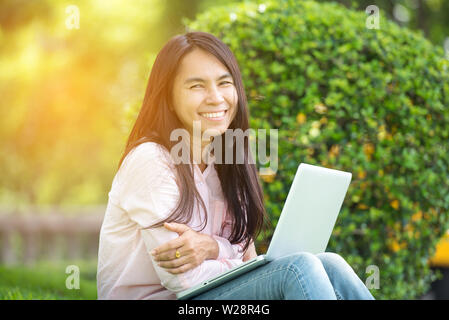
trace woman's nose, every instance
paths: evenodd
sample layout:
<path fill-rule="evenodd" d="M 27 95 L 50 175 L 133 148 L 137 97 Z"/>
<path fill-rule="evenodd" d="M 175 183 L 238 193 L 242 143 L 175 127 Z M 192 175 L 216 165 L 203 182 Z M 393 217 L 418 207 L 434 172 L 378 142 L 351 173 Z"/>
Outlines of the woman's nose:
<path fill-rule="evenodd" d="M 209 104 L 219 104 L 223 103 L 224 99 L 223 95 L 217 87 L 218 86 L 211 86 L 211 87 L 208 91 L 207 96 L 207 100 L 205 101 Z"/>

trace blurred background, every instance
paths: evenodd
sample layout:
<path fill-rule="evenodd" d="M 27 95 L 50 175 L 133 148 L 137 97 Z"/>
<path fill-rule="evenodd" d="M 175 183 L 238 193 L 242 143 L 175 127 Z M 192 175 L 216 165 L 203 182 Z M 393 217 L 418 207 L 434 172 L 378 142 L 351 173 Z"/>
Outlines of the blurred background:
<path fill-rule="evenodd" d="M 155 56 L 169 38 L 177 34 L 184 33 L 183 18 L 194 19 L 196 14 L 216 5 L 237 3 L 229 0 L 140 0 L 128 1 L 106 0 L 54 1 L 0 0 L 0 173 L 0 299 L 96 299 L 96 269 L 99 232 L 107 201 L 107 196 L 135 116 L 134 110 L 140 106 Z M 338 1 L 346 6 L 363 12 L 368 5 L 376 5 L 387 13 L 389 19 L 404 27 L 421 31 L 434 45 L 449 48 L 449 0 L 407 0 L 399 1 Z M 448 276 L 436 282 L 424 299 L 447 298 Z M 447 274 L 449 245 L 442 243 L 433 265 Z M 67 280 L 72 273 L 66 270 L 69 265 L 79 266 L 81 281 L 79 290 L 73 290 Z"/>

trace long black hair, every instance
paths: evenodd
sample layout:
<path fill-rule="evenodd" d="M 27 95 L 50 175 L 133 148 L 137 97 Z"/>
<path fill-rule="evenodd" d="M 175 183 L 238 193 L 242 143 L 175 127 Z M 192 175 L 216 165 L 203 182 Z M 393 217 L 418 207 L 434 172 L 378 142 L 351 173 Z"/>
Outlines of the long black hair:
<path fill-rule="evenodd" d="M 247 101 L 240 71 L 238 64 L 233 54 L 227 45 L 210 33 L 202 32 L 189 32 L 183 35 L 178 35 L 171 38 L 159 52 L 152 68 L 141 109 L 128 139 L 124 153 L 119 163 L 119 169 L 127 154 L 139 144 L 150 141 L 160 144 L 169 151 L 178 142 L 170 140 L 170 134 L 174 129 L 183 128 L 182 124 L 172 108 L 172 93 L 174 79 L 183 57 L 194 49 L 199 48 L 215 56 L 228 70 L 231 74 L 236 88 L 238 98 L 236 114 L 228 129 L 241 129 L 244 133 L 249 127 Z M 263 193 L 256 167 L 249 151 L 249 138 L 245 134 L 243 146 L 244 164 L 236 164 L 235 158 L 237 154 L 235 147 L 236 143 L 224 143 L 222 149 L 223 159 L 226 159 L 226 151 L 230 152 L 229 145 L 232 149 L 234 160 L 231 164 L 214 163 L 219 178 L 229 213 L 233 219 L 232 230 L 229 240 L 232 244 L 245 242 L 244 251 L 248 248 L 251 239 L 255 240 L 258 234 L 262 231 L 266 217 Z M 149 227 L 159 227 L 165 222 L 187 223 L 191 220 L 194 206 L 194 199 L 198 200 L 207 213 L 203 200 L 195 186 L 193 165 L 182 163 L 176 164 L 177 182 L 181 196 L 177 206 L 166 219 Z M 224 132 L 221 141 L 226 141 Z"/>

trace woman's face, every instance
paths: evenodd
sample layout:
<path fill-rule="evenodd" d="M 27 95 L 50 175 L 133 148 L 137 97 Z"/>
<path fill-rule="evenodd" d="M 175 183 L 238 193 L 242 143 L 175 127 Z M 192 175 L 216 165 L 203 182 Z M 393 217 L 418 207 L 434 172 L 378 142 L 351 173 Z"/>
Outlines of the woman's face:
<path fill-rule="evenodd" d="M 192 134 L 194 121 L 201 121 L 201 133 L 208 129 L 213 129 L 218 130 L 219 134 L 224 133 L 232 121 L 237 111 L 237 102 L 238 98 L 237 93 L 232 76 L 225 66 L 214 56 L 201 49 L 195 49 L 185 55 L 179 67 L 173 86 L 173 108 L 178 117 L 188 131 Z"/>

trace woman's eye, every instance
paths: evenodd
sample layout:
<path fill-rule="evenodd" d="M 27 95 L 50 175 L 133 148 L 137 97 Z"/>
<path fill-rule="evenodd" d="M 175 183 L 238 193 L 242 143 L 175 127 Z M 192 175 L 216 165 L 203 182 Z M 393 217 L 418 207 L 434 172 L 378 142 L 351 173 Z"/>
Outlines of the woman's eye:
<path fill-rule="evenodd" d="M 232 85 L 233 83 L 228 81 L 224 81 L 219 84 L 221 85 L 225 84 L 226 85 L 230 85 L 228 84 Z M 200 84 L 196 84 L 198 85 L 192 85 L 194 86 L 190 87 L 190 89 L 197 88 L 199 88 L 203 86 Z"/>

